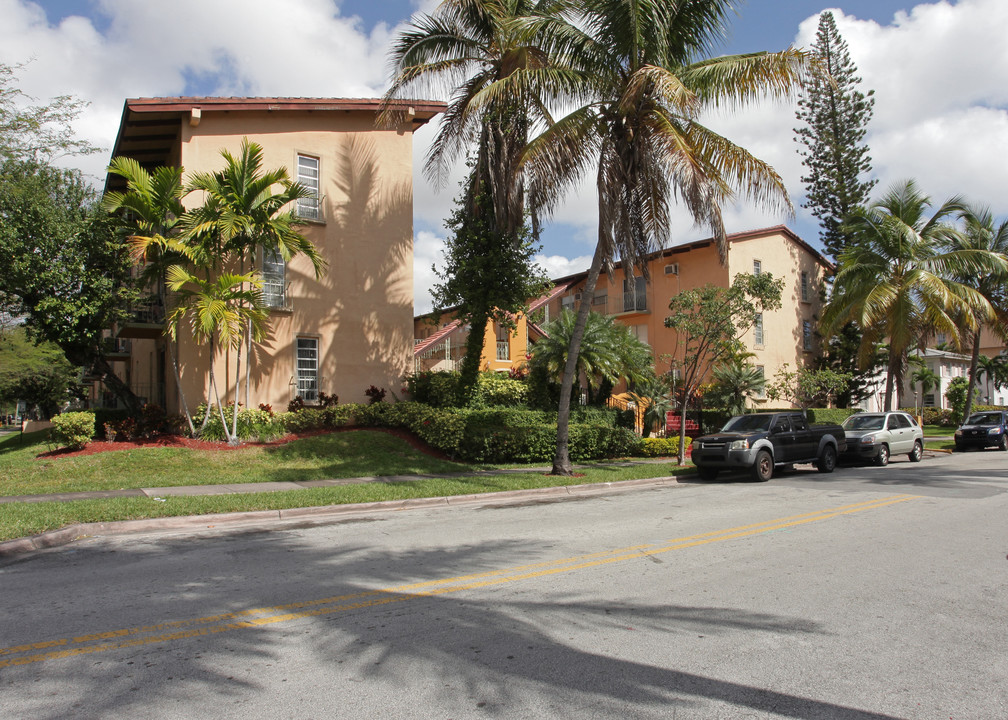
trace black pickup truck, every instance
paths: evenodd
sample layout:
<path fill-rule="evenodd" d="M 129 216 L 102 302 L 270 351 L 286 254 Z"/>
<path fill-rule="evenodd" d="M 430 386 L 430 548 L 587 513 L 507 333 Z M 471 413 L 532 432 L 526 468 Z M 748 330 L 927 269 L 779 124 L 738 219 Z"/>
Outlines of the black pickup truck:
<path fill-rule="evenodd" d="M 809 425 L 802 412 L 788 413 L 762 413 L 732 417 L 719 433 L 696 438 L 692 445 L 692 460 L 703 479 L 714 480 L 720 471 L 748 471 L 756 482 L 770 480 L 775 466 L 812 462 L 823 473 L 832 472 L 836 465 L 838 456 L 846 449 L 845 431 L 841 426 L 833 424 Z"/>

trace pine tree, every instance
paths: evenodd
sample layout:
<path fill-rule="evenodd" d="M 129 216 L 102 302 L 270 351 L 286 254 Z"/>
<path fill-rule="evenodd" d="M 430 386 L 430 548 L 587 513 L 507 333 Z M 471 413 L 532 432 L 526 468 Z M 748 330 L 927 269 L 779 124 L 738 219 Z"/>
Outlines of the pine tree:
<path fill-rule="evenodd" d="M 828 254 L 834 259 L 849 245 L 849 238 L 842 223 L 853 208 L 866 204 L 875 179 L 860 179 L 872 173 L 868 146 L 864 142 L 866 127 L 872 116 L 874 102 L 873 91 L 864 94 L 857 89 L 861 79 L 849 55 L 847 45 L 840 35 L 831 12 L 822 12 L 813 50 L 830 76 L 813 76 L 803 86 L 796 117 L 806 125 L 795 129 L 800 154 L 809 173 L 801 178 L 807 190 L 805 206 L 820 220 L 820 238 Z"/>

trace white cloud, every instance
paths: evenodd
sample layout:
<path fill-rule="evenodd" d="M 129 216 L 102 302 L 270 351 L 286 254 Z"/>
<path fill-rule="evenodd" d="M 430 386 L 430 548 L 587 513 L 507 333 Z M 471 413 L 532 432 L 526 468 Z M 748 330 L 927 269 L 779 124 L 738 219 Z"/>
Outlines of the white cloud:
<path fill-rule="evenodd" d="M 0 0 L 0 62 L 16 63 L 35 58 L 21 75 L 21 88 L 41 100 L 69 92 L 92 102 L 75 127 L 81 136 L 107 150 L 92 157 L 69 159 L 95 178 L 102 177 L 126 97 L 182 94 L 196 82 L 217 94 L 335 96 L 378 96 L 386 88 L 387 48 L 397 29 L 381 23 L 368 31 L 357 18 L 343 15 L 337 0 L 286 0 L 282 13 L 268 0 L 97 0 L 98 22 L 74 16 L 52 25 L 39 5 L 27 0 Z M 868 136 L 880 189 L 901 178 L 914 177 L 937 201 L 956 193 L 991 204 L 995 215 L 1008 217 L 1008 170 L 1002 161 L 1008 148 L 1008 46 L 1001 38 L 1008 26 L 1008 3 L 1003 0 L 961 0 L 916 6 L 885 25 L 834 11 L 837 23 L 864 80 L 863 88 L 876 90 L 875 113 Z M 710 125 L 776 167 L 798 207 L 802 201 L 801 166 L 793 141 L 794 105 L 782 103 L 755 106 L 735 115 L 709 118 Z M 543 259 L 551 276 L 584 270 L 595 240 L 597 208 L 592 174 L 558 208 L 554 218 L 563 231 L 546 235 Z M 437 129 L 432 123 L 415 136 L 415 217 L 420 227 L 440 228 L 451 210 L 463 169 L 457 167 L 443 189 L 436 193 L 421 173 L 424 154 Z M 437 234 L 418 232 L 416 260 L 418 311 L 429 307 L 430 265 L 438 260 Z M 724 210 L 729 232 L 788 221 L 784 212 L 763 212 L 745 202 Z M 684 211 L 678 212 L 672 242 L 702 237 L 707 231 L 694 227 Z M 796 28 L 795 45 L 808 47 L 813 41 L 819 17 L 815 14 Z M 798 208 L 797 224 L 807 236 L 816 231 L 808 213 Z M 413 0 L 412 7 L 428 12 L 437 0 Z"/>
<path fill-rule="evenodd" d="M 444 261 L 445 238 L 424 230 L 414 235 L 414 314 L 424 314 L 432 310 L 431 288 L 438 282 L 439 278 L 433 269 L 434 265 L 441 266 Z"/>

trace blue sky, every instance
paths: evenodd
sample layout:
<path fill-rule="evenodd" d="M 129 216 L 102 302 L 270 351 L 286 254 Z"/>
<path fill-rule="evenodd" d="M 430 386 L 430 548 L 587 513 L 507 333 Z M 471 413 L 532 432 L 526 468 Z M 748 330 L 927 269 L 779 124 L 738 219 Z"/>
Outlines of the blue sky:
<path fill-rule="evenodd" d="M 388 44 L 413 11 L 431 9 L 435 0 L 76 0 L 0 0 L 0 63 L 30 62 L 20 76 L 21 87 L 39 99 L 69 92 L 91 102 L 75 128 L 80 135 L 107 149 L 113 143 L 125 97 L 195 94 L 359 97 L 380 95 L 385 89 Z M 725 53 L 776 49 L 813 42 L 818 12 L 831 7 L 866 88 L 876 90 L 875 114 L 868 135 L 879 192 L 895 181 L 911 176 L 938 201 L 957 193 L 990 205 L 997 217 L 1008 217 L 1008 92 L 1008 2 L 1004 0 L 964 0 L 918 3 L 901 0 L 852 0 L 832 4 L 803 0 L 763 2 L 741 3 Z M 724 209 L 728 231 L 741 231 L 784 222 L 815 245 L 819 231 L 813 218 L 802 208 L 801 164 L 793 143 L 794 106 L 783 104 L 755 106 L 737 114 L 707 117 L 708 124 L 773 165 L 785 181 L 797 211 L 794 218 L 760 211 L 744 202 Z M 429 307 L 428 289 L 443 246 L 443 219 L 451 210 L 454 178 L 441 193 L 428 186 L 419 170 L 434 129 L 426 126 L 415 136 L 415 266 L 417 312 Z M 584 269 L 594 246 L 596 209 L 593 187 L 588 182 L 566 198 L 545 235 L 541 262 L 554 277 Z M 67 160 L 95 178 L 102 176 L 106 154 Z M 705 235 L 682 215 L 673 231 L 673 244 Z"/>

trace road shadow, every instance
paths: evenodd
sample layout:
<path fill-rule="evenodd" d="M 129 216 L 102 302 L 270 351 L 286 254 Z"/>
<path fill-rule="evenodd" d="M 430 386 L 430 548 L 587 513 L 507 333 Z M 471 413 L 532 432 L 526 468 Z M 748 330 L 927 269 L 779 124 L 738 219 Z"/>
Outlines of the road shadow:
<path fill-rule="evenodd" d="M 484 717 L 514 718 L 516 708 L 561 706 L 590 708 L 597 717 L 696 709 L 704 700 L 792 718 L 883 719 L 889 716 L 691 672 L 692 659 L 678 646 L 686 635 L 717 637 L 736 630 L 765 634 L 772 646 L 785 646 L 793 639 L 827 634 L 823 627 L 807 618 L 747 611 L 737 607 L 628 602 L 556 593 L 539 599 L 533 575 L 556 557 L 536 543 L 510 540 L 440 548 L 401 547 L 393 553 L 361 545 L 324 548 L 305 542 L 296 532 L 252 531 L 240 533 L 97 544 L 38 556 L 5 568 L 0 600 L 1 648 L 110 630 L 110 643 L 119 641 L 115 630 L 156 626 L 157 642 L 1 669 L 0 682 L 8 687 L 58 688 L 58 692 L 35 694 L 27 706 L 17 705 L 35 718 L 146 716 L 152 707 L 182 707 L 195 694 L 209 694 L 222 703 L 243 703 L 251 693 L 274 687 L 275 674 L 292 672 L 288 656 L 297 637 L 298 668 L 405 687 L 419 674 L 443 679 L 443 687 L 430 690 L 426 701 L 448 708 L 465 708 Z M 625 657 L 612 637 L 631 631 L 660 649 L 652 663 Z M 497 570 L 521 563 L 530 568 L 523 593 L 493 593 Z M 287 618 L 271 624 L 226 627 L 257 607 Z M 16 601 L 28 585 L 45 601 L 25 608 Z M 435 581 L 463 577 L 465 588 L 454 592 Z M 313 701 L 313 711 L 328 716 L 338 708 L 325 708 L 322 694 Z M 676 572 L 674 565 L 648 564 L 649 572 Z M 39 618 L 48 630 L 45 638 L 30 629 Z M 88 587 L 69 591 L 83 577 Z M 596 639 L 586 648 L 585 632 Z M 231 613 L 223 621 L 206 619 Z"/>

